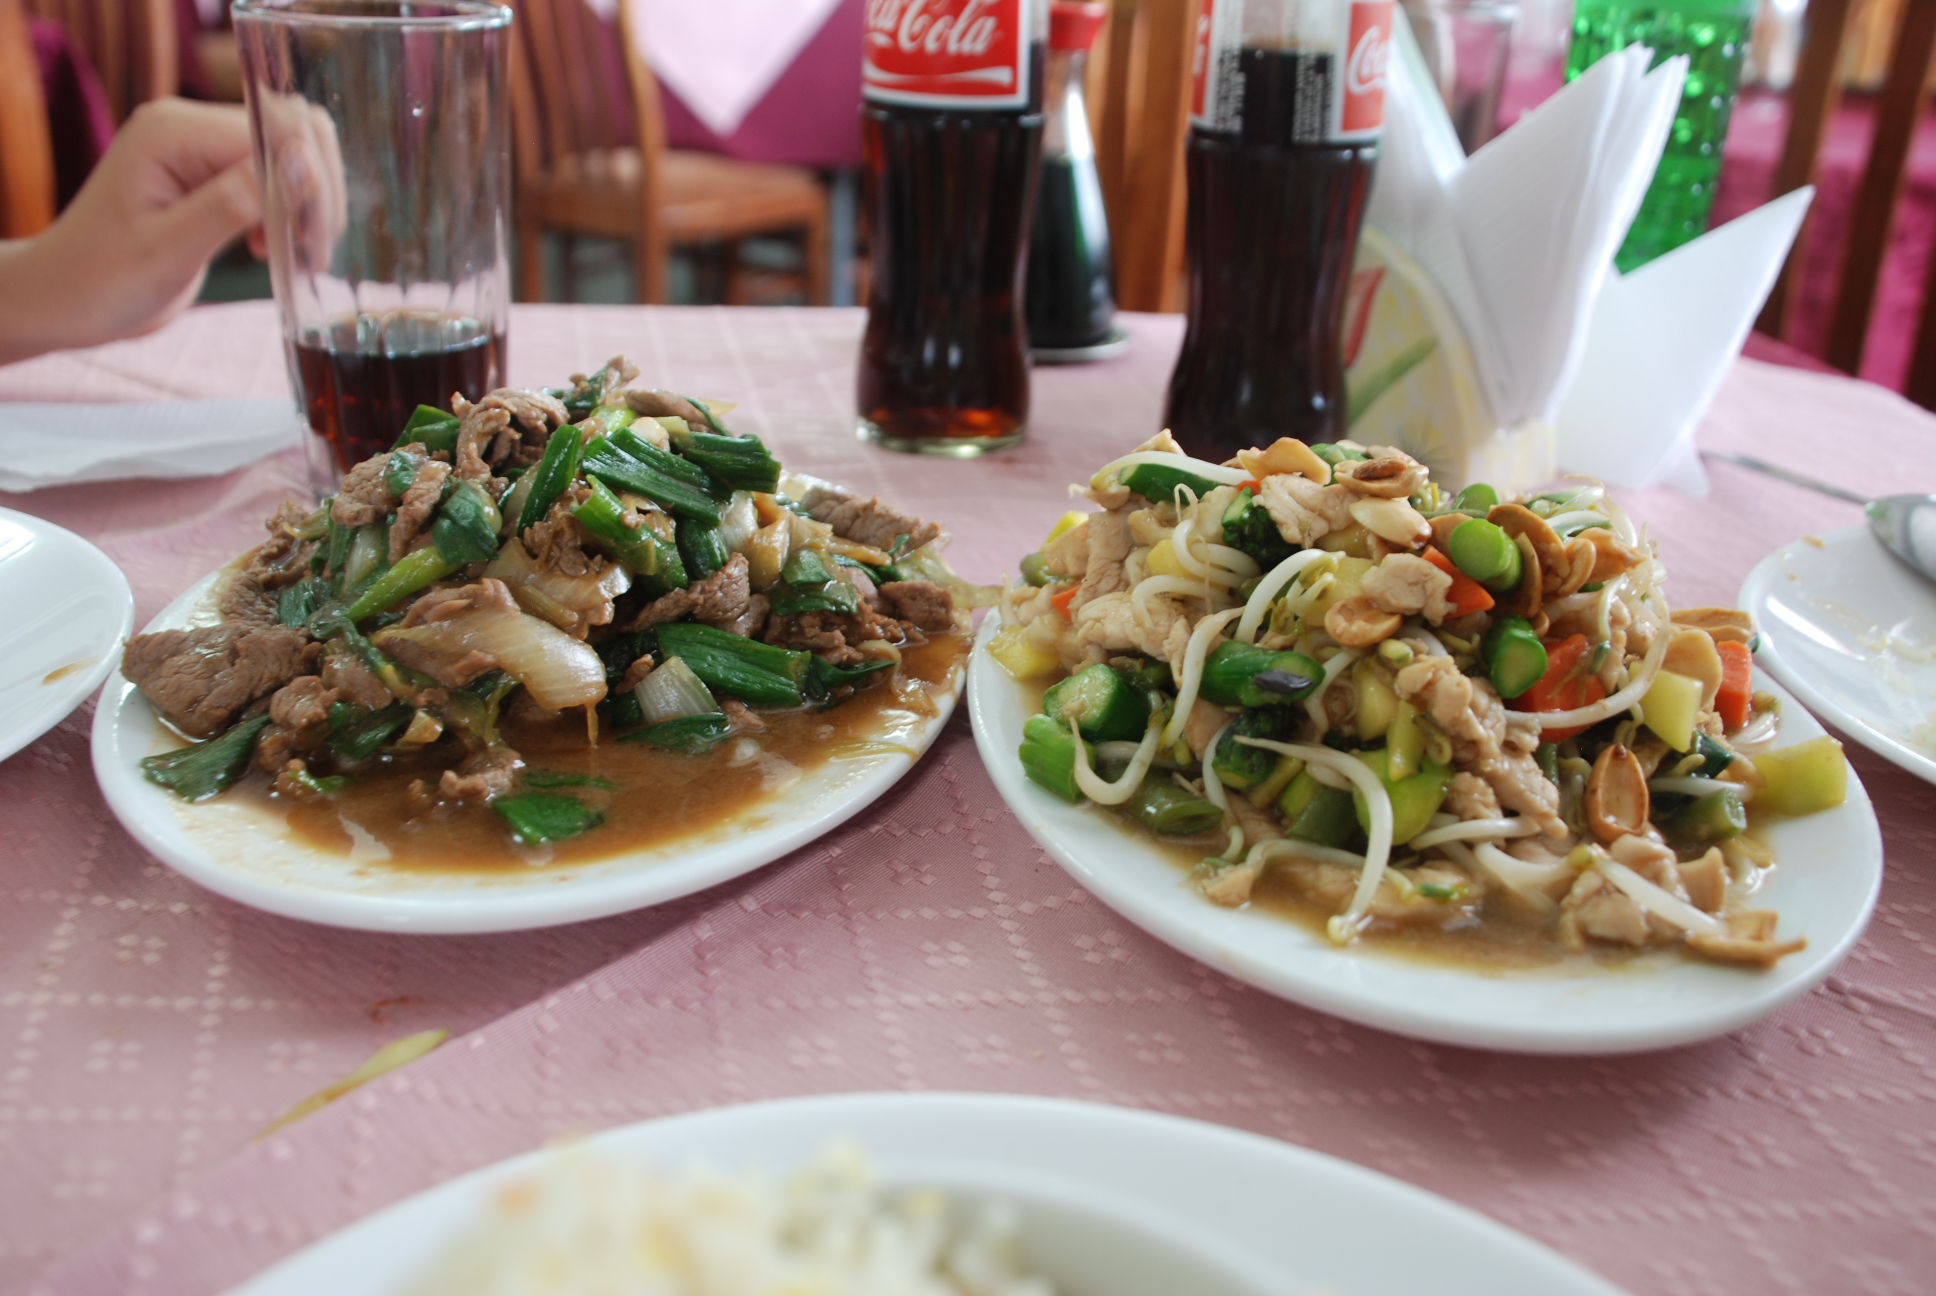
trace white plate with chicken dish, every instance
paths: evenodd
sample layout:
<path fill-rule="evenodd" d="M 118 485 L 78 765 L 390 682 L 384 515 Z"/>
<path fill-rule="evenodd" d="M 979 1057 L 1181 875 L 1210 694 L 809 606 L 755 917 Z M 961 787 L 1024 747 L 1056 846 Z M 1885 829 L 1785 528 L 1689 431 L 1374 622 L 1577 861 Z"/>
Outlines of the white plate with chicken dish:
<path fill-rule="evenodd" d="M 1468 1209 L 1378 1173 L 1282 1142 L 1198 1121 L 1101 1105 L 1006 1095 L 882 1093 L 812 1097 L 721 1108 L 606 1131 L 574 1146 L 521 1156 L 420 1193 L 308 1248 L 236 1289 L 233 1296 L 332 1296 L 348 1290 L 387 1296 L 497 1296 L 632 1291 L 672 1296 L 826 1293 L 834 1296 L 1388 1296 L 1540 1293 L 1544 1296 L 1618 1296 L 1614 1287 L 1540 1245 Z"/>
<path fill-rule="evenodd" d="M 1818 985 L 1855 942 L 1875 903 L 1883 859 L 1874 812 L 1840 749 L 1799 705 L 1753 669 L 1748 618 L 1720 608 L 1670 609 L 1652 548 L 1597 485 L 1506 501 L 1481 484 L 1448 497 L 1398 450 L 1282 441 L 1223 466 L 1188 459 L 1165 437 L 1102 468 L 1087 489 L 1102 511 L 1066 516 L 984 626 L 971 669 L 970 706 L 980 750 L 1003 796 L 1043 847 L 1106 903 L 1172 945 L 1281 996 L 1370 1025 L 1446 1043 L 1534 1052 L 1613 1053 L 1682 1044 L 1736 1029 Z"/>
<path fill-rule="evenodd" d="M 472 933 L 538 927 L 614 914 L 687 894 L 772 861 L 848 819 L 910 769 L 945 723 L 962 684 L 973 589 L 955 579 L 938 556 L 938 527 L 783 470 L 759 441 L 724 429 L 724 406 L 627 386 L 634 372 L 621 359 L 556 391 L 504 390 L 449 414 L 421 407 L 393 449 L 358 464 L 322 508 L 284 505 L 263 545 L 196 585 L 129 644 L 95 718 L 96 775 L 115 814 L 158 857 L 207 888 L 257 908 L 337 926 Z"/>

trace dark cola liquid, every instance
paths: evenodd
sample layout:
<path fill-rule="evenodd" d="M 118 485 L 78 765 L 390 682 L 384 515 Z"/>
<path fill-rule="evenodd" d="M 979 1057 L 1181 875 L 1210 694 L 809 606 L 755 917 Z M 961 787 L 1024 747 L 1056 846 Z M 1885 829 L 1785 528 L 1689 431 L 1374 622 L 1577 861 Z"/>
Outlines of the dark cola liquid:
<path fill-rule="evenodd" d="M 1036 81 L 1031 110 L 1006 112 L 936 111 L 868 102 L 862 109 L 866 210 L 871 251 L 871 285 L 857 380 L 858 409 L 867 436 L 892 448 L 970 454 L 1012 443 L 1022 435 L 1029 409 L 1028 340 L 1022 305 L 1022 286 L 1042 129 L 1039 47 L 1031 59 Z"/>
<path fill-rule="evenodd" d="M 1108 227 L 1094 165 L 1079 166 L 1066 156 L 1043 158 L 1026 280 L 1026 309 L 1030 346 L 1040 349 L 1064 349 L 1098 345 L 1108 338 L 1115 313 Z"/>
<path fill-rule="evenodd" d="M 392 446 L 419 403 L 447 410 L 453 392 L 475 401 L 502 383 L 505 337 L 472 318 L 412 312 L 359 316 L 305 332 L 294 346 L 303 402 L 312 430 L 328 442 L 339 473 Z"/>
<path fill-rule="evenodd" d="M 1215 462 L 1286 435 L 1310 442 L 1334 440 L 1347 434 L 1341 332 L 1347 290 L 1377 151 L 1376 143 L 1352 145 L 1300 142 L 1323 135 L 1324 80 L 1331 74 L 1330 57 L 1246 49 L 1242 53 L 1244 116 L 1242 131 L 1226 134 L 1192 128 L 1187 147 L 1189 291 L 1185 340 L 1169 388 L 1166 423 L 1190 453 Z"/>

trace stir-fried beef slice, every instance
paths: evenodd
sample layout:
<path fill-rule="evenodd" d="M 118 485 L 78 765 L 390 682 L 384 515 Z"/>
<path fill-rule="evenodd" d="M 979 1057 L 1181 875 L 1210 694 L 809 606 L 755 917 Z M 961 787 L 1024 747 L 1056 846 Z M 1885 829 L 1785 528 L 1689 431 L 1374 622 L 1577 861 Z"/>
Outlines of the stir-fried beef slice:
<path fill-rule="evenodd" d="M 277 596 L 265 589 L 259 578 L 248 568 L 237 570 L 231 569 L 222 579 L 218 605 L 219 614 L 224 622 L 276 623 L 278 619 Z"/>
<path fill-rule="evenodd" d="M 744 631 L 735 628 L 748 610 L 751 599 L 747 560 L 741 554 L 733 554 L 726 565 L 713 575 L 687 588 L 671 591 L 648 604 L 625 628 L 629 631 L 637 631 L 690 616 L 703 623 L 744 635 Z"/>
<path fill-rule="evenodd" d="M 378 709 L 390 705 L 395 699 L 390 690 L 362 660 L 348 652 L 336 652 L 325 656 L 319 678 L 322 684 L 339 695 L 339 699 L 369 709 Z"/>
<path fill-rule="evenodd" d="M 569 576 L 596 574 L 611 564 L 600 555 L 588 550 L 592 540 L 571 511 L 592 493 L 590 488 L 575 481 L 553 506 L 544 520 L 528 528 L 521 539 L 541 570 L 557 572 Z"/>
<path fill-rule="evenodd" d="M 346 476 L 332 506 L 331 517 L 339 526 L 358 527 L 382 520 L 396 502 L 396 497 L 389 490 L 386 479 L 390 455 L 383 452 L 356 465 Z"/>
<path fill-rule="evenodd" d="M 722 698 L 719 703 L 721 710 L 728 722 L 729 732 L 736 735 L 745 735 L 765 732 L 767 727 L 764 721 L 750 708 L 743 703 L 731 698 Z"/>
<path fill-rule="evenodd" d="M 638 376 L 638 370 L 628 357 L 622 354 L 613 357 L 598 371 L 592 375 L 572 374 L 567 400 L 588 399 L 593 406 L 609 404 L 612 397 Z"/>
<path fill-rule="evenodd" d="M 906 638 L 902 624 L 864 605 L 855 614 L 813 613 L 769 617 L 762 638 L 768 643 L 793 649 L 814 652 L 835 666 L 854 666 L 876 659 L 859 646 L 873 642 L 898 643 Z"/>
<path fill-rule="evenodd" d="M 396 517 L 388 533 L 389 562 L 395 563 L 412 550 L 422 545 L 413 543 L 426 533 L 436 513 L 444 486 L 452 471 L 449 465 L 431 459 L 420 466 L 398 505 Z"/>
<path fill-rule="evenodd" d="M 879 593 L 897 618 L 925 631 L 948 631 L 954 629 L 955 607 L 951 593 L 932 582 L 924 581 L 888 582 L 879 587 Z"/>
<path fill-rule="evenodd" d="M 635 688 L 647 678 L 657 666 L 654 659 L 649 653 L 640 656 L 629 666 L 617 688 L 613 690 L 614 694 L 628 692 Z"/>
<path fill-rule="evenodd" d="M 625 393 L 626 402 L 635 413 L 648 418 L 674 416 L 684 419 L 692 429 L 700 431 L 709 430 L 711 426 L 703 413 L 686 398 L 675 393 L 659 390 L 633 390 Z"/>
<path fill-rule="evenodd" d="M 300 539 L 293 533 L 311 514 L 294 501 L 286 501 L 266 525 L 271 537 L 251 554 L 245 569 L 263 588 L 276 589 L 293 582 L 306 573 L 314 544 Z"/>
<path fill-rule="evenodd" d="M 318 676 L 307 675 L 298 677 L 275 692 L 270 698 L 269 711 L 273 723 L 296 731 L 305 737 L 313 736 L 327 725 L 331 706 L 342 697 L 337 690 L 328 687 Z"/>
<path fill-rule="evenodd" d="M 941 533 L 938 526 L 896 511 L 876 498 L 863 501 L 839 491 L 823 487 L 816 487 L 809 491 L 803 503 L 813 518 L 831 526 L 835 533 L 847 539 L 885 551 L 891 551 L 898 537 L 907 536 L 906 548 L 911 551 L 930 542 Z"/>
<path fill-rule="evenodd" d="M 458 769 L 444 771 L 439 781 L 439 792 L 448 800 L 486 802 L 508 792 L 514 783 L 516 772 L 522 763 L 517 753 L 505 747 L 493 747 L 476 752 L 466 759 Z"/>
<path fill-rule="evenodd" d="M 259 734 L 253 753 L 255 767 L 267 773 L 276 773 L 282 770 L 296 758 L 296 754 L 304 748 L 296 731 L 285 726 L 272 723 Z"/>
<path fill-rule="evenodd" d="M 510 427 L 511 413 L 500 406 L 488 406 L 481 402 L 474 406 L 460 395 L 452 395 L 452 410 L 460 419 L 454 471 L 460 479 L 495 485 L 491 466 L 502 459 L 504 453 L 498 446 L 499 437 Z"/>
<path fill-rule="evenodd" d="M 157 711 L 181 732 L 199 740 L 224 732 L 246 707 L 310 669 L 309 647 L 301 633 L 278 626 L 242 621 L 191 630 L 168 630 L 130 638 L 124 651 L 122 669 Z"/>
<path fill-rule="evenodd" d="M 465 687 L 500 666 L 496 656 L 483 650 L 471 650 L 462 657 L 453 659 L 449 654 L 407 639 L 396 638 L 385 641 L 384 649 L 401 664 L 428 676 L 446 686 L 456 688 Z"/>
<path fill-rule="evenodd" d="M 412 603 L 401 625 L 406 628 L 447 620 L 471 609 L 492 609 L 515 612 L 520 610 L 508 586 L 501 580 L 489 578 L 461 586 L 432 589 Z"/>
<path fill-rule="evenodd" d="M 753 593 L 749 597 L 745 608 L 740 615 L 731 621 L 722 624 L 718 627 L 741 637 L 753 637 L 764 625 L 770 612 L 771 602 L 768 595 L 761 593 Z"/>

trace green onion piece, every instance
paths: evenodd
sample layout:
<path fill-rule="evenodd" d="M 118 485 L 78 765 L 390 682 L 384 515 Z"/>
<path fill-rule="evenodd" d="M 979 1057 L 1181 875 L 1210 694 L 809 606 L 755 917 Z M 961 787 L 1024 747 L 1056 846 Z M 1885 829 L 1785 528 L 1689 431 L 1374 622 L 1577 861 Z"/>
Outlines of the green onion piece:
<path fill-rule="evenodd" d="M 433 544 L 409 554 L 378 577 L 341 614 L 351 622 L 359 621 L 425 588 L 455 571 L 464 564 L 449 562 Z"/>
<path fill-rule="evenodd" d="M 682 397 L 701 412 L 707 423 L 715 433 L 722 435 L 730 435 L 725 427 L 713 410 L 708 402 L 689 396 Z"/>
<path fill-rule="evenodd" d="M 782 617 L 810 613 L 854 614 L 858 609 L 858 597 L 855 588 L 845 580 L 830 580 L 819 585 L 795 586 L 782 582 L 770 590 L 772 614 Z"/>
<path fill-rule="evenodd" d="M 646 497 L 677 516 L 691 518 L 709 525 L 718 525 L 721 518 L 720 504 L 703 490 L 689 483 L 659 471 L 614 448 L 608 438 L 597 438 L 587 446 L 582 466 L 585 473 L 602 481 L 615 490 L 627 490 Z"/>
<path fill-rule="evenodd" d="M 688 432 L 673 439 L 681 456 L 704 468 L 711 477 L 728 489 L 772 493 L 778 489 L 781 466 L 758 438 Z"/>
<path fill-rule="evenodd" d="M 259 736 L 270 723 L 270 717 L 263 713 L 240 722 L 218 737 L 169 752 L 143 758 L 140 763 L 144 775 L 149 781 L 173 791 L 184 800 L 197 802 L 212 798 L 232 785 L 248 770 Z"/>
<path fill-rule="evenodd" d="M 1501 502 L 1497 490 L 1487 483 L 1473 483 L 1460 491 L 1452 500 L 1449 511 L 1465 513 L 1471 516 L 1482 518 Z"/>
<path fill-rule="evenodd" d="M 618 785 L 600 777 L 541 770 L 527 770 L 521 775 L 526 786 L 538 788 L 550 788 L 576 786 L 586 786 L 612 790 Z"/>
<path fill-rule="evenodd" d="M 328 602 L 334 592 L 328 581 L 313 576 L 304 578 L 284 588 L 277 598 L 277 619 L 283 626 L 293 629 L 302 629 L 318 609 Z"/>
<path fill-rule="evenodd" d="M 661 655 L 679 657 L 714 693 L 723 693 L 758 707 L 800 706 L 805 700 L 804 689 L 816 660 L 811 654 L 758 643 L 710 626 L 680 622 L 658 626 Z"/>
<path fill-rule="evenodd" d="M 854 667 L 835 667 L 817 656 L 810 658 L 808 674 L 804 689 L 808 696 L 816 699 L 825 698 L 832 688 L 858 681 L 868 675 L 891 667 L 895 664 L 891 661 L 877 661 Z"/>
<path fill-rule="evenodd" d="M 313 795 L 324 796 L 335 796 L 350 786 L 353 780 L 343 775 L 316 776 L 304 768 L 292 771 L 284 770 L 277 775 L 279 786 L 284 780 Z"/>
<path fill-rule="evenodd" d="M 835 578 L 819 554 L 812 549 L 800 548 L 791 552 L 782 570 L 782 579 L 796 587 L 823 587 Z"/>
<path fill-rule="evenodd" d="M 495 557 L 499 549 L 498 536 L 502 522 L 499 510 L 482 488 L 470 481 L 456 481 L 447 491 L 431 530 L 435 549 L 449 564 L 460 565 L 488 560 Z"/>
<path fill-rule="evenodd" d="M 1156 834 L 1164 836 L 1193 836 L 1213 830 L 1222 822 L 1223 812 L 1210 802 L 1178 786 L 1166 777 L 1152 775 L 1146 778 L 1137 793 L 1124 807 L 1129 815 Z"/>
<path fill-rule="evenodd" d="M 353 533 L 347 558 L 342 569 L 342 583 L 344 588 L 354 590 L 364 585 L 386 566 L 388 551 L 386 529 L 382 523 L 376 522 L 357 528 Z"/>
<path fill-rule="evenodd" d="M 1048 791 L 1071 804 L 1079 803 L 1085 799 L 1075 780 L 1075 739 L 1068 727 L 1044 715 L 1035 715 L 1026 722 L 1019 757 L 1026 776 Z"/>
<path fill-rule="evenodd" d="M 1311 443 L 1310 449 L 1334 468 L 1342 463 L 1362 460 L 1368 457 L 1364 452 L 1331 443 L 1320 443 Z"/>
<path fill-rule="evenodd" d="M 1482 655 L 1493 683 L 1502 698 L 1511 699 L 1524 694 L 1546 674 L 1549 664 L 1547 649 L 1524 617 L 1510 616 L 1499 619 L 1482 640 Z"/>
<path fill-rule="evenodd" d="M 675 549 L 663 543 L 647 526 L 627 527 L 624 521 L 625 506 L 604 483 L 594 478 L 590 481 L 591 493 L 573 509 L 573 515 L 601 548 L 605 549 L 634 575 L 666 578 L 667 587 L 683 587 L 687 583 L 683 566 Z M 672 579 L 676 569 L 676 584 Z"/>
<path fill-rule="evenodd" d="M 513 836 L 523 844 L 535 846 L 576 837 L 604 823 L 603 815 L 570 796 L 539 792 L 499 796 L 491 803 L 493 808 L 510 826 Z"/>
<path fill-rule="evenodd" d="M 1722 744 L 1706 734 L 1697 734 L 1695 751 L 1704 759 L 1702 765 L 1692 773 L 1699 777 L 1716 778 L 1735 762 L 1735 754 Z"/>
<path fill-rule="evenodd" d="M 577 474 L 585 443 L 582 431 L 569 424 L 555 430 L 548 441 L 543 457 L 533 471 L 533 484 L 518 517 L 516 531 L 520 536 L 530 527 L 543 520 Z"/>
<path fill-rule="evenodd" d="M 427 453 L 445 452 L 454 455 L 461 423 L 454 414 L 421 404 L 416 407 L 396 443 L 397 448 L 417 442 L 423 444 Z"/>
<path fill-rule="evenodd" d="M 700 580 L 715 574 L 730 562 L 731 554 L 720 534 L 720 528 L 687 518 L 676 520 L 676 541 L 680 556 L 691 579 Z"/>
<path fill-rule="evenodd" d="M 591 410 L 589 417 L 597 419 L 607 434 L 627 428 L 638 418 L 638 414 L 629 407 L 602 405 Z"/>
<path fill-rule="evenodd" d="M 1177 486 L 1186 486 L 1199 499 L 1216 488 L 1217 483 L 1193 473 L 1164 465 L 1144 463 L 1134 465 L 1119 476 L 1120 483 L 1130 491 L 1156 503 L 1172 501 Z"/>
<path fill-rule="evenodd" d="M 1464 574 L 1496 593 L 1509 593 L 1518 586 L 1523 570 L 1523 561 L 1515 542 L 1500 527 L 1484 519 L 1470 518 L 1454 529 L 1447 545 L 1449 558 Z"/>
<path fill-rule="evenodd" d="M 717 485 L 703 467 L 662 449 L 640 436 L 629 427 L 609 434 L 607 440 L 617 452 L 633 459 L 662 474 L 687 483 L 711 494 L 717 493 Z"/>
<path fill-rule="evenodd" d="M 385 487 L 390 495 L 400 497 L 408 490 L 424 460 L 421 456 L 398 447 L 389 452 L 384 475 Z"/>
<path fill-rule="evenodd" d="M 329 731 L 324 741 L 333 750 L 352 760 L 364 760 L 373 755 L 408 724 L 414 712 L 407 704 L 399 703 L 377 710 L 339 702 L 332 705 L 329 715 Z"/>
<path fill-rule="evenodd" d="M 727 736 L 730 730 L 730 723 L 722 713 L 681 717 L 665 721 L 636 733 L 625 735 L 622 741 L 639 741 L 664 749 L 691 755 L 709 751 Z"/>
<path fill-rule="evenodd" d="M 323 506 L 329 515 L 324 568 L 325 574 L 334 575 L 342 571 L 347 560 L 356 529 L 342 525 L 333 518 L 333 497 Z"/>

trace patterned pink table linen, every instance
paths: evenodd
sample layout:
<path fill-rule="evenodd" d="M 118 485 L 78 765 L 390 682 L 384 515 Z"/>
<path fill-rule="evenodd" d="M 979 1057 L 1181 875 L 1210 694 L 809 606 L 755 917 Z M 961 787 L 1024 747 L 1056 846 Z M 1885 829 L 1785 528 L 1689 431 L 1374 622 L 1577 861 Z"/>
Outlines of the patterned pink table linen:
<path fill-rule="evenodd" d="M 1334 1153 L 1462 1200 L 1641 1292 L 1919 1292 L 1936 1266 L 1936 793 L 1863 752 L 1854 758 L 1881 812 L 1890 867 L 1876 923 L 1827 987 L 1754 1027 L 1704 1045 L 1619 1060 L 1533 1059 L 1416 1044 L 1285 1004 L 1169 951 L 1072 886 L 1000 804 L 959 721 L 896 791 L 844 829 L 752 877 L 653 911 L 545 933 L 417 940 L 328 930 L 258 914 L 202 893 L 140 852 L 105 812 L 88 772 L 84 712 L 0 768 L 0 1035 L 9 1051 L 0 1074 L 0 1279 L 45 1292 L 217 1292 L 315 1237 L 421 1187 L 555 1136 L 728 1101 L 866 1088 L 989 1089 L 1087 1097 L 1221 1120 Z M 1033 439 L 1019 451 L 974 465 L 906 459 L 858 445 L 849 433 L 857 312 L 518 307 L 511 341 L 513 380 L 540 383 L 624 349 L 659 383 L 745 401 L 734 417 L 797 467 L 881 492 L 953 525 L 957 566 L 992 580 L 1066 508 L 1064 485 L 1152 428 L 1181 321 L 1131 317 L 1135 348 L 1119 362 L 1037 373 Z M 1721 392 L 1702 441 L 1807 466 L 1856 490 L 1936 485 L 1936 422 L 1879 388 L 1743 360 Z M 71 488 L 0 499 L 90 535 L 130 572 L 143 618 L 254 534 L 258 516 L 300 477 L 290 455 L 215 481 Z M 283 384 L 271 315 L 256 305 L 199 310 L 154 339 L 0 370 L 0 396 L 30 399 L 264 394 Z M 1680 602 L 1729 601 L 1758 557 L 1796 535 L 1858 521 L 1856 509 L 1719 465 L 1707 502 L 1659 491 L 1625 498 L 1661 541 Z M 246 1141 L 280 1110 L 397 1036 L 434 1025 L 473 1033 L 266 1141 Z"/>

